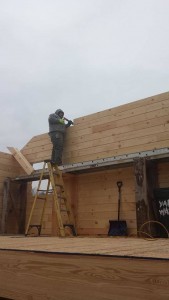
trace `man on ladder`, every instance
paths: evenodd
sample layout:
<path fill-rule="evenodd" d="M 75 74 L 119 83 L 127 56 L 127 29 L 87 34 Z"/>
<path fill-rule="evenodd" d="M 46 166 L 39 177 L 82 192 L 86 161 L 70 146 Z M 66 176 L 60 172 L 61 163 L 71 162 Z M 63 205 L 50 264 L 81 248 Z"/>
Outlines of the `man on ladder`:
<path fill-rule="evenodd" d="M 74 219 L 69 201 L 68 201 L 66 193 L 62 176 L 62 172 L 59 170 L 58 166 L 62 164 L 62 157 L 64 138 L 66 128 L 74 123 L 70 120 L 64 118 L 64 113 L 60 108 L 54 114 L 49 115 L 49 134 L 51 138 L 53 145 L 52 155 L 51 160 L 44 161 L 43 169 L 41 173 L 37 191 L 35 196 L 30 214 L 26 228 L 25 235 L 27 236 L 29 231 L 32 227 L 36 227 L 38 229 L 38 233 L 40 236 L 42 227 L 45 210 L 49 194 L 52 192 L 53 196 L 55 210 L 56 216 L 56 220 L 58 224 L 59 230 L 59 235 L 63 237 L 65 234 L 65 227 L 69 227 L 71 230 L 73 235 L 76 235 Z M 39 224 L 31 224 L 33 214 L 36 204 L 38 200 L 43 200 L 44 202 Z M 47 171 L 49 176 L 48 181 L 47 188 L 43 197 L 40 195 L 41 189 L 41 184 L 46 175 Z M 68 222 L 64 223 L 63 222 L 61 214 L 62 210 L 61 209 L 61 202 L 64 206 L 64 212 L 66 212 L 68 218 Z M 68 122 L 65 125 L 65 119 Z M 50 188 L 51 185 L 52 191 Z"/>
<path fill-rule="evenodd" d="M 61 109 L 57 109 L 55 112 L 55 113 L 49 115 L 48 122 L 49 120 L 49 135 L 51 139 L 51 141 L 53 145 L 51 160 L 52 165 L 53 164 L 55 164 L 58 166 L 62 165 L 62 155 L 64 142 L 64 138 L 66 130 L 66 128 L 72 125 L 73 123 L 72 121 L 65 118 L 64 117 L 64 113 Z M 65 124 L 65 119 L 67 122 L 67 124 Z"/>

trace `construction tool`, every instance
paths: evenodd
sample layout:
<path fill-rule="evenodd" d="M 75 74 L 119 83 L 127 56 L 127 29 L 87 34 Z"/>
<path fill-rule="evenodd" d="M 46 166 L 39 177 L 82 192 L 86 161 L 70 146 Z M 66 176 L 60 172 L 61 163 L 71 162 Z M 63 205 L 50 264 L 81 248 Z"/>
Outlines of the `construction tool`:
<path fill-rule="evenodd" d="M 64 121 L 65 119 L 68 123 L 70 120 L 65 117 L 64 116 Z M 72 124 L 73 126 L 73 122 L 71 120 Z"/>
<path fill-rule="evenodd" d="M 36 227 L 38 231 L 39 236 L 40 236 L 42 228 L 45 211 L 46 205 L 48 200 L 49 194 L 52 194 L 54 202 L 54 206 L 56 217 L 56 222 L 58 226 L 59 230 L 59 236 L 65 237 L 65 228 L 68 227 L 71 229 L 73 235 L 76 235 L 74 218 L 71 209 L 71 207 L 67 198 L 64 186 L 61 169 L 60 171 L 58 167 L 59 166 L 51 164 L 51 161 L 45 160 L 43 168 L 40 177 L 36 193 L 34 199 L 25 233 L 26 237 L 28 235 L 31 228 Z M 38 200 L 44 201 L 43 205 L 39 224 L 31 224 L 32 219 L 34 210 Z M 41 187 L 42 180 L 47 178 L 48 177 L 48 181 L 46 190 L 42 190 Z M 62 212 L 67 213 L 67 222 L 63 224 L 62 216 Z M 52 189 L 49 188 L 52 187 Z M 47 175 L 48 172 L 48 176 Z"/>
<path fill-rule="evenodd" d="M 123 183 L 122 181 L 117 181 L 118 193 L 118 219 L 117 221 L 113 220 L 109 220 L 109 228 L 108 235 L 111 236 L 127 236 L 127 225 L 126 221 L 121 221 L 120 218 L 120 213 L 121 197 L 121 190 Z"/>

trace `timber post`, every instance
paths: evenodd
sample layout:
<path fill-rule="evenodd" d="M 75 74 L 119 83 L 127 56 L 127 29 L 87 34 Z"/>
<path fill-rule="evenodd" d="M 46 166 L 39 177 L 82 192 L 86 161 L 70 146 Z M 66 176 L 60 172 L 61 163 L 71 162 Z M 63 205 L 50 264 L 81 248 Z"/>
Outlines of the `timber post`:
<path fill-rule="evenodd" d="M 139 233 L 140 227 L 146 222 L 150 220 L 150 216 L 148 199 L 147 194 L 147 181 L 146 162 L 146 158 L 136 158 L 138 159 L 134 159 L 134 165 L 135 183 L 135 187 L 136 207 L 137 227 L 138 234 Z"/>

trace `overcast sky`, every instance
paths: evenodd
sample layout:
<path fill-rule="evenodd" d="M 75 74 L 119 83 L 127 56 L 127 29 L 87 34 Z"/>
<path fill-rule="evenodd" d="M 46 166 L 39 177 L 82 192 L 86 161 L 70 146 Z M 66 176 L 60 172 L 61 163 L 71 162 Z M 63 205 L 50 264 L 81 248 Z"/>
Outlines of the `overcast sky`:
<path fill-rule="evenodd" d="M 1 117 L 0 136 L 1 140 L 0 151 L 8 152 L 6 146 L 12 146 L 20 149 L 34 136 L 48 131 L 48 115 L 59 108 L 63 109 L 67 118 L 72 119 L 100 111 L 154 95 L 169 91 L 169 0 L 0 0 L 0 91 Z"/>

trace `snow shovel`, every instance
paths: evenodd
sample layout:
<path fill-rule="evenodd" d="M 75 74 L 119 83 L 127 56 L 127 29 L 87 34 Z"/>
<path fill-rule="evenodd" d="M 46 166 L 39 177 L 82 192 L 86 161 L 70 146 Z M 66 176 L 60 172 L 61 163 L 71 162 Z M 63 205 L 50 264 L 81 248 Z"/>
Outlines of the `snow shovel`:
<path fill-rule="evenodd" d="M 120 218 L 120 212 L 121 196 L 121 189 L 123 184 L 122 181 L 118 181 L 117 183 L 118 191 L 118 219 L 117 221 L 111 220 L 109 220 L 109 228 L 108 235 L 111 236 L 127 236 L 127 225 L 126 221 L 121 221 Z"/>

